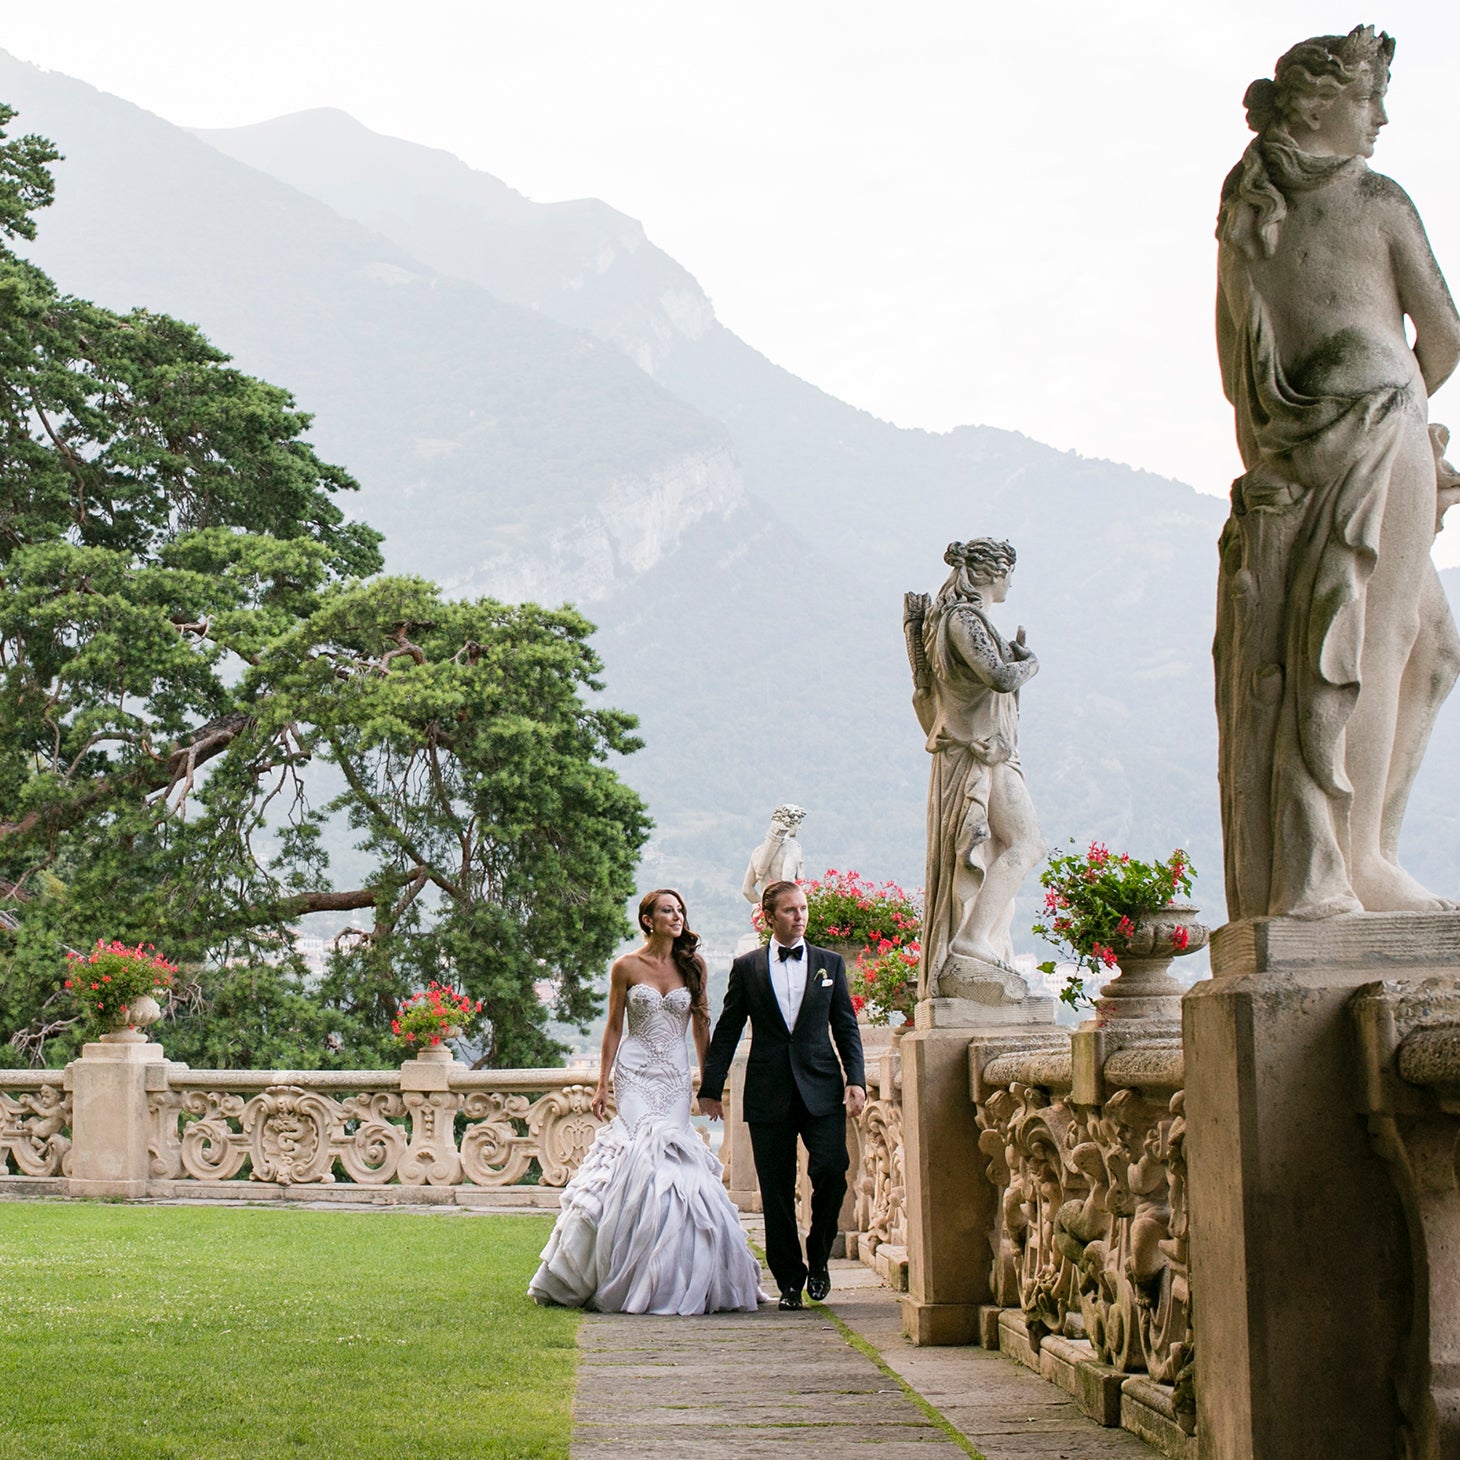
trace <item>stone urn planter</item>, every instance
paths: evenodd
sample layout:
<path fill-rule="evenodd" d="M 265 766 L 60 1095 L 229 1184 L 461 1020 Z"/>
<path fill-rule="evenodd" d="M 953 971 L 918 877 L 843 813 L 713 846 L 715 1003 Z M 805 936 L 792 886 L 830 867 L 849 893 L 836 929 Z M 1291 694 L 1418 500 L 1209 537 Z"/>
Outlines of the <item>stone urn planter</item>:
<path fill-rule="evenodd" d="M 98 1036 L 99 1042 L 109 1044 L 145 1043 L 151 1037 L 145 1032 L 160 1020 L 163 1012 L 159 1004 L 151 995 L 142 994 L 134 997 L 128 1007 L 126 1022 L 120 1022 Z"/>
<path fill-rule="evenodd" d="M 1211 932 L 1199 919 L 1199 910 L 1189 905 L 1173 904 L 1136 918 L 1134 934 L 1113 945 L 1118 961 L 1118 975 L 1102 987 L 1096 1005 L 1096 1020 L 1102 1026 L 1131 1023 L 1179 1025 L 1183 986 L 1170 976 L 1169 969 L 1174 959 L 1206 947 Z"/>

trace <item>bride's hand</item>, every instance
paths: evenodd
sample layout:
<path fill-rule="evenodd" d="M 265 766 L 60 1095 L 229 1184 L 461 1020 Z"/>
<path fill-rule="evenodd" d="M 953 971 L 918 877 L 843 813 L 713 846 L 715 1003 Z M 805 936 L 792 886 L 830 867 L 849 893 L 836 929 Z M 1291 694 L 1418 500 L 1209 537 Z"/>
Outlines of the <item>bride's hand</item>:
<path fill-rule="evenodd" d="M 602 1121 L 607 1120 L 607 1093 L 605 1087 L 600 1083 L 595 1089 L 591 1103 L 591 1109 L 596 1118 Z"/>

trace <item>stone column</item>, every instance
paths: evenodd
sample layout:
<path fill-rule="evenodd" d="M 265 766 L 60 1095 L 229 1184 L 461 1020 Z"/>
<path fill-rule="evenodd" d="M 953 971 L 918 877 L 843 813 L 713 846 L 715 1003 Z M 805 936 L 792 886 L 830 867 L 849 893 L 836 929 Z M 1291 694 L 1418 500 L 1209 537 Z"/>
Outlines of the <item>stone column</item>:
<path fill-rule="evenodd" d="M 1271 1456 L 1397 1456 L 1402 1421 L 1395 1392 L 1413 1299 L 1404 1211 L 1390 1172 L 1371 1144 L 1364 1116 L 1362 1065 L 1350 1004 L 1357 991 L 1379 979 L 1399 988 L 1460 968 L 1460 917 L 1453 913 L 1352 914 L 1317 922 L 1265 917 L 1229 924 L 1213 935 L 1213 980 L 1195 986 L 1183 1000 L 1193 1309 L 1197 1361 L 1198 1437 L 1201 1460 L 1251 1460 Z"/>
<path fill-rule="evenodd" d="M 999 1193 L 986 1178 L 970 1081 L 970 1047 L 977 1042 L 1036 1044 L 1053 1032 L 1053 1000 L 1033 997 L 1014 1005 L 980 1005 L 968 1000 L 935 998 L 918 1003 L 914 1030 L 901 1039 L 905 1182 L 908 1237 L 908 1294 L 902 1301 L 903 1332 L 917 1345 L 951 1345 L 977 1342 L 979 1307 L 992 1301 L 990 1233 L 997 1232 Z"/>
<path fill-rule="evenodd" d="M 137 1031 L 123 1031 L 83 1045 L 81 1058 L 66 1066 L 65 1082 L 72 1095 L 72 1142 L 68 1163 L 70 1196 L 135 1200 L 146 1196 L 150 1171 L 147 1091 L 166 1088 L 167 1064 L 162 1046 Z"/>

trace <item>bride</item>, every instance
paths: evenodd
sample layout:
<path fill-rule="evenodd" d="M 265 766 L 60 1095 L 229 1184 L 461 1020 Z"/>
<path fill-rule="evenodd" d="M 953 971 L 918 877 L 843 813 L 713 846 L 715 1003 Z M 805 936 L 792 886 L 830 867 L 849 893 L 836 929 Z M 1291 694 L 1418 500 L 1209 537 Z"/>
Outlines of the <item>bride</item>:
<path fill-rule="evenodd" d="M 759 1288 L 759 1270 L 721 1180 L 722 1168 L 690 1125 L 691 1079 L 684 1034 L 691 1024 L 701 1065 L 709 1043 L 709 1018 L 704 966 L 679 893 L 660 888 L 641 899 L 638 918 L 646 944 L 614 962 L 594 1113 L 605 1118 L 610 1070 L 617 1104 L 616 1117 L 600 1130 L 577 1172 L 562 1192 L 560 1213 L 528 1291 L 537 1302 L 586 1307 L 605 1312 L 684 1314 L 753 1309 L 767 1297 Z"/>

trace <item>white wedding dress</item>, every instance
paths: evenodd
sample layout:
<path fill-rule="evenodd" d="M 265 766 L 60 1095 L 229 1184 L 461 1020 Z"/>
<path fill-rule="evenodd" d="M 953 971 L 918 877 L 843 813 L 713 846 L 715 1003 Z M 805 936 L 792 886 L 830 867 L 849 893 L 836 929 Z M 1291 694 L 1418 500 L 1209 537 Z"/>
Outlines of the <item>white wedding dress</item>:
<path fill-rule="evenodd" d="M 754 1310 L 765 1297 L 759 1288 L 760 1267 L 749 1250 L 734 1207 L 722 1184 L 722 1167 L 690 1125 L 691 1079 L 686 1040 L 692 999 L 684 987 L 665 994 L 640 983 L 628 988 L 625 1031 L 613 1068 L 617 1116 L 600 1130 L 577 1172 L 563 1190 L 560 1213 L 528 1291 L 539 1303 L 586 1307 L 605 1312 L 687 1315 L 729 1310 Z"/>

